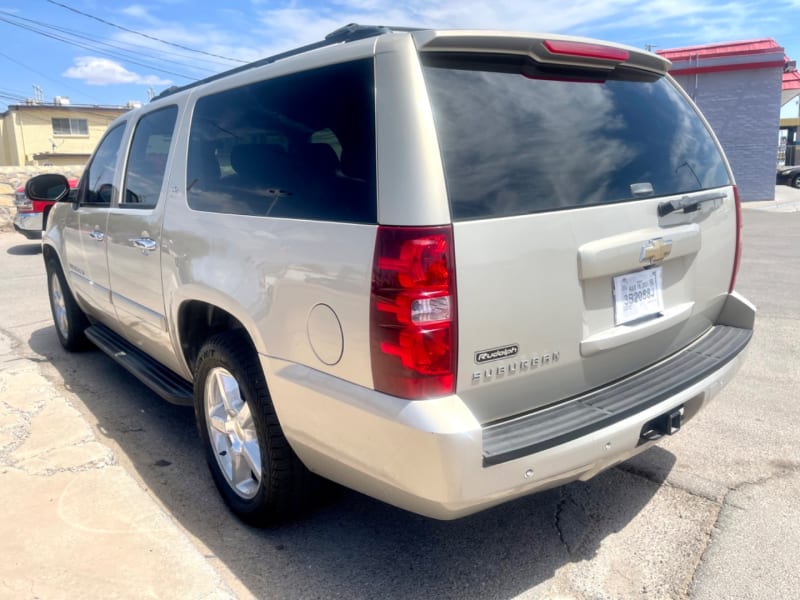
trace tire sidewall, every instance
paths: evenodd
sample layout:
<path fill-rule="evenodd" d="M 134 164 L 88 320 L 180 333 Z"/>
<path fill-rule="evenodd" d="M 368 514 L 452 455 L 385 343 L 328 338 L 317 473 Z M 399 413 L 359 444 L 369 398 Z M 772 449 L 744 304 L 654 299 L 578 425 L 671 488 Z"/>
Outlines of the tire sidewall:
<path fill-rule="evenodd" d="M 83 332 L 87 324 L 82 312 L 71 293 L 60 266 L 51 258 L 46 263 L 47 281 L 49 302 L 57 337 L 62 346 L 69 351 L 76 351 L 82 349 L 87 342 Z M 53 295 L 53 278 L 57 278 L 63 299 L 66 313 L 67 329 L 66 335 L 62 332 L 58 322 L 57 312 Z"/>

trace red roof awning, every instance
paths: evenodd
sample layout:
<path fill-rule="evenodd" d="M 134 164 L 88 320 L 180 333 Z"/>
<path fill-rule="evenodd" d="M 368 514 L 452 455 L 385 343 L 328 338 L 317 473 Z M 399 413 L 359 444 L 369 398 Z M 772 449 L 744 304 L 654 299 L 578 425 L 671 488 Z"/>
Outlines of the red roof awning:
<path fill-rule="evenodd" d="M 774 40 L 770 38 L 763 39 L 729 42 L 692 46 L 681 48 L 656 51 L 658 54 L 674 62 L 698 58 L 712 58 L 771 53 L 778 51 L 783 52 L 783 48 Z"/>
<path fill-rule="evenodd" d="M 658 54 L 670 60 L 673 64 L 670 72 L 675 75 L 755 69 L 775 67 L 782 67 L 786 62 L 784 49 L 771 38 L 718 43 L 663 50 L 658 50 Z"/>
<path fill-rule="evenodd" d="M 800 90 L 800 72 L 796 71 L 785 72 L 783 73 L 782 86 L 782 90 Z"/>

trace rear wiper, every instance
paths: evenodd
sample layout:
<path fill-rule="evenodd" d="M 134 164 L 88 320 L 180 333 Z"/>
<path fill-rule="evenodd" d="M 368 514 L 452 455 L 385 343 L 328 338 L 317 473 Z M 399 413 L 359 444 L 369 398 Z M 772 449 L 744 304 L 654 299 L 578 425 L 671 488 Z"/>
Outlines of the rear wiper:
<path fill-rule="evenodd" d="M 711 210 L 718 208 L 727 197 L 727 194 L 723 192 L 713 192 L 708 194 L 691 197 L 687 195 L 679 199 L 663 202 L 658 205 L 658 213 L 659 217 L 663 217 L 675 211 L 681 210 L 685 213 L 697 211 L 704 202 L 714 202 L 714 206 L 711 207 Z"/>

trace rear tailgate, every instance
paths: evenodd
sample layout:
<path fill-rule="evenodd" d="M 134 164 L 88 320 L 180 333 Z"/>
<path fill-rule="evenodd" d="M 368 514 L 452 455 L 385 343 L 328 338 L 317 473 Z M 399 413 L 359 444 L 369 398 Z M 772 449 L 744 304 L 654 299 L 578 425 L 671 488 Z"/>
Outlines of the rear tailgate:
<path fill-rule="evenodd" d="M 418 41 L 444 165 L 453 221 L 458 293 L 459 350 L 457 392 L 483 423 L 535 409 L 607 384 L 650 365 L 694 341 L 714 323 L 728 293 L 736 249 L 735 197 L 731 174 L 716 141 L 692 103 L 663 72 L 667 65 L 657 57 L 629 49 L 588 45 L 554 38 L 431 35 Z"/>

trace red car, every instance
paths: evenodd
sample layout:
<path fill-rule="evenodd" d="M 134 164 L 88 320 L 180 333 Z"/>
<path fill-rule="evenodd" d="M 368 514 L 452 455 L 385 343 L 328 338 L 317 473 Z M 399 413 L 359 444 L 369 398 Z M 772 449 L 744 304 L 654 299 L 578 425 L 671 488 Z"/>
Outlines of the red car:
<path fill-rule="evenodd" d="M 32 200 L 25 195 L 25 185 L 16 188 L 14 203 L 17 211 L 14 221 L 14 226 L 17 231 L 29 239 L 41 239 L 42 233 L 46 226 L 48 214 L 55 202 Z M 77 188 L 78 182 L 78 178 L 69 178 L 68 180 L 71 190 Z"/>

